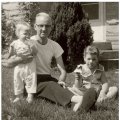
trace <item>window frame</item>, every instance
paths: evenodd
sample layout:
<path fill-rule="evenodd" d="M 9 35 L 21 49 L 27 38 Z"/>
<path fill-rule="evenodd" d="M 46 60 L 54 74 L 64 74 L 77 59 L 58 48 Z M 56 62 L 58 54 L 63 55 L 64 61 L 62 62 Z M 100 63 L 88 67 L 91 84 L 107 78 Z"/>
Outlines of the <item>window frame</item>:
<path fill-rule="evenodd" d="M 98 2 L 98 13 L 98 19 L 89 19 L 90 22 L 101 22 L 102 21 L 103 13 L 104 15 L 103 10 L 103 4 L 100 2 Z M 97 3 L 90 3 L 91 4 L 97 4 Z M 84 6 L 84 4 L 81 5 Z M 87 11 L 86 10 L 86 12 L 87 12 Z M 88 17 L 89 17 L 89 16 L 88 15 Z M 89 3 L 88 3 L 88 4 L 89 4 Z"/>

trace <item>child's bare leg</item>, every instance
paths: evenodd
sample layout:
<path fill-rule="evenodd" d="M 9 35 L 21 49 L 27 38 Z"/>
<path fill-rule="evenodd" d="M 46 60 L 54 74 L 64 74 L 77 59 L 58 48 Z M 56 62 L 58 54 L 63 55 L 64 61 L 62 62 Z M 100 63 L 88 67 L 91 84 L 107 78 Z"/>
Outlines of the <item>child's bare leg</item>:
<path fill-rule="evenodd" d="M 115 87 L 110 87 L 108 92 L 106 96 L 107 96 L 107 99 L 110 99 L 116 97 L 117 91 L 118 93 L 118 88 L 114 86 Z"/>
<path fill-rule="evenodd" d="M 33 101 L 33 93 L 28 93 L 27 99 L 26 99 L 28 103 L 32 103 Z"/>
<path fill-rule="evenodd" d="M 95 87 L 94 87 L 97 93 L 96 100 L 97 100 L 100 94 L 100 92 L 102 88 L 102 86 L 100 85 Z"/>
<path fill-rule="evenodd" d="M 11 102 L 15 103 L 23 99 L 23 93 L 22 93 L 18 95 L 16 95 L 16 98 Z"/>
<path fill-rule="evenodd" d="M 73 96 L 71 100 L 71 102 L 74 102 L 75 104 L 73 108 L 73 112 L 74 110 L 75 112 L 79 109 L 84 110 L 82 111 L 87 111 L 95 104 L 96 100 L 96 98 L 97 94 L 94 88 L 91 88 L 87 90 L 83 96 Z"/>
<path fill-rule="evenodd" d="M 68 87 L 68 91 L 69 89 L 73 94 L 83 96 L 83 92 L 77 88 L 73 86 L 74 87 Z"/>
<path fill-rule="evenodd" d="M 75 103 L 74 107 L 73 108 L 74 113 L 75 112 L 79 109 L 81 105 L 83 100 L 83 96 L 74 95 L 71 100 L 71 102 Z"/>

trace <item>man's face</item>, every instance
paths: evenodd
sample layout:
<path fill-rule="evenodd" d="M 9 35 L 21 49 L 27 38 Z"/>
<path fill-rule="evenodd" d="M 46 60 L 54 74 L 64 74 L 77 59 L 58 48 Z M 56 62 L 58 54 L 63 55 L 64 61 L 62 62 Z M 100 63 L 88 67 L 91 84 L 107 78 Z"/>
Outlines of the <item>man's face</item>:
<path fill-rule="evenodd" d="M 51 21 L 49 17 L 43 16 L 39 16 L 36 18 L 35 29 L 37 32 L 37 36 L 38 34 L 40 38 L 47 38 L 49 36 L 51 28 Z"/>
<path fill-rule="evenodd" d="M 87 65 L 90 69 L 95 69 L 93 68 L 97 67 L 98 63 L 98 56 L 93 54 L 86 54 L 86 57 L 85 55 L 84 60 Z"/>

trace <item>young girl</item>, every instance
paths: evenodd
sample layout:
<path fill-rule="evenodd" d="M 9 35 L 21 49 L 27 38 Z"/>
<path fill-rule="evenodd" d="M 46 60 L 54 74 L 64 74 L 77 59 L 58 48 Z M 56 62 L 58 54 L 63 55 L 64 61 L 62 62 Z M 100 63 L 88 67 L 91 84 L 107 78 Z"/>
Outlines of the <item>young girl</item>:
<path fill-rule="evenodd" d="M 112 98 L 116 96 L 118 90 L 117 87 L 108 87 L 108 83 L 105 73 L 104 68 L 103 66 L 99 64 L 99 59 L 98 61 L 99 55 L 99 50 L 94 46 L 89 46 L 85 48 L 84 53 L 84 58 L 85 64 L 82 64 L 78 65 L 74 72 L 75 72 L 75 82 L 72 88 L 71 87 L 71 91 L 72 91 L 76 94 L 82 95 L 86 89 L 88 89 L 92 87 L 98 92 L 98 96 L 99 96 L 97 100 L 97 102 L 101 102 L 107 99 L 108 99 Z"/>
<path fill-rule="evenodd" d="M 34 41 L 33 43 L 29 38 L 30 29 L 30 25 L 29 24 L 25 22 L 21 22 L 16 25 L 16 34 L 18 38 L 18 40 L 13 41 L 10 45 L 9 53 L 8 58 L 8 60 L 3 62 L 3 66 L 10 67 L 15 65 L 12 64 L 14 64 L 17 57 L 19 57 L 23 58 L 31 55 L 32 57 L 33 55 L 33 60 L 30 62 L 26 64 L 17 64 L 19 65 L 15 66 L 14 73 L 14 90 L 16 97 L 13 101 L 14 104 L 16 102 L 23 98 L 24 85 L 25 83 L 25 87 L 28 94 L 27 99 L 28 103 L 31 103 L 33 100 L 33 93 L 36 93 L 37 82 L 36 79 L 36 63 L 34 58 L 35 54 L 36 56 L 37 50 L 34 45 Z"/>

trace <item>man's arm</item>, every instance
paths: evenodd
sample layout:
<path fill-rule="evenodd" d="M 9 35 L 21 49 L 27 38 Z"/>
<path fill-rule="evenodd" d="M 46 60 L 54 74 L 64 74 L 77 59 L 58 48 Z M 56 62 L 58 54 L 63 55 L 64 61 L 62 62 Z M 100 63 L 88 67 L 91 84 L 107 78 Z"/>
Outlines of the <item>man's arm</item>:
<path fill-rule="evenodd" d="M 35 44 L 34 40 L 29 40 L 28 44 L 29 44 L 30 49 L 33 56 L 37 56 L 36 55 L 38 51 L 35 45 Z"/>
<path fill-rule="evenodd" d="M 8 59 L 12 56 L 14 55 L 14 51 L 12 46 L 10 46 L 8 54 L 6 59 Z"/>
<path fill-rule="evenodd" d="M 31 62 L 33 58 L 33 56 L 23 57 L 25 58 L 17 56 L 14 56 L 9 59 L 7 60 L 2 60 L 2 65 L 6 67 L 10 67 L 8 68 L 14 67 L 19 64 L 21 63 L 24 64 Z"/>
<path fill-rule="evenodd" d="M 61 74 L 60 74 L 58 83 L 64 86 L 65 88 L 65 83 L 64 82 L 66 78 L 66 73 L 63 61 L 62 56 L 61 56 L 57 58 L 56 59 L 57 65 L 59 69 Z"/>
<path fill-rule="evenodd" d="M 25 58 L 17 56 L 13 59 L 15 60 L 12 62 L 13 66 L 15 66 L 21 63 L 24 64 L 31 62 L 33 58 L 33 56 L 23 57 Z"/>

